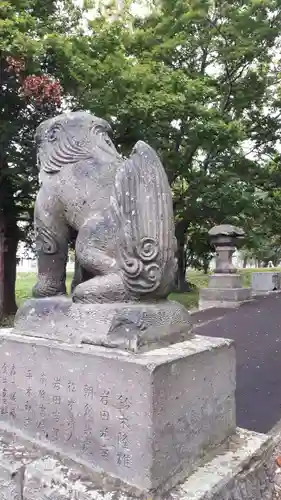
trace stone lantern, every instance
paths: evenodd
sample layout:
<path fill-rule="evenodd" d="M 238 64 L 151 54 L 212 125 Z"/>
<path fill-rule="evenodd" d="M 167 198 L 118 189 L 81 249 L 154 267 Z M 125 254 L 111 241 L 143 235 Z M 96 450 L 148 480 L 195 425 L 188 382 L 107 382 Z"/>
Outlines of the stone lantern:
<path fill-rule="evenodd" d="M 233 265 L 232 260 L 233 253 L 243 240 L 245 235 L 243 229 L 228 224 L 215 226 L 209 231 L 210 240 L 216 251 L 216 266 L 214 272 L 210 277 L 208 287 L 200 290 L 199 307 L 201 309 L 216 307 L 236 307 L 245 301 L 251 299 L 251 288 L 243 288 L 242 278 Z"/>
<path fill-rule="evenodd" d="M 232 258 L 233 254 L 237 247 L 239 247 L 244 239 L 245 235 L 243 229 L 231 225 L 226 224 L 222 225 L 215 226 L 209 231 L 209 235 L 211 244 L 215 247 L 216 253 L 216 264 L 215 273 L 223 273 L 228 274 L 237 272 L 237 269 L 233 267 Z"/>

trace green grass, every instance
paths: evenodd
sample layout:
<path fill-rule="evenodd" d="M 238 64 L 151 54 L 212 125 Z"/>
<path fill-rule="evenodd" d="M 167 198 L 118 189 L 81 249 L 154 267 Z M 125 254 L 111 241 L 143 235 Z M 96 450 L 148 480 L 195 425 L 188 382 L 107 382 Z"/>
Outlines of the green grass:
<path fill-rule="evenodd" d="M 32 291 L 32 289 L 36 282 L 36 273 L 18 273 L 17 275 L 16 288 L 16 293 L 17 305 L 21 305 L 22 302 L 31 297 Z M 72 277 L 73 276 L 70 272 L 67 276 L 67 286 L 68 290 L 70 289 L 70 285 Z"/>
<path fill-rule="evenodd" d="M 187 273 L 187 278 L 195 287 L 194 291 L 182 294 L 175 293 L 170 295 L 171 297 L 189 307 L 196 307 L 198 303 L 199 288 L 207 287 L 208 283 L 209 275 L 206 275 L 202 272 L 198 271 L 192 271 Z M 36 282 L 36 273 L 18 273 L 16 287 L 16 293 L 18 305 L 31 296 L 32 287 Z M 281 268 L 263 268 L 261 269 L 247 269 L 239 270 L 243 278 L 243 283 L 245 287 L 250 286 L 252 273 L 258 271 L 281 271 Z M 70 272 L 67 277 L 67 286 L 69 290 L 72 276 Z"/>
<path fill-rule="evenodd" d="M 194 289 L 190 292 L 184 293 L 175 293 L 171 294 L 170 298 L 179 302 L 189 309 L 197 308 L 198 304 L 199 292 L 200 288 L 207 287 L 209 276 L 204 274 L 205 273 L 197 271 L 187 272 L 187 279 L 194 285 Z M 20 305 L 27 299 L 31 297 L 32 288 L 36 281 L 36 273 L 18 273 L 16 285 L 16 296 L 18 305 Z M 251 280 L 251 274 L 255 271 L 281 271 L 280 268 L 264 268 L 260 269 L 246 269 L 240 270 L 243 278 L 243 283 L 245 287 L 250 286 Z M 3 321 L 1 326 L 11 326 L 14 318 L 5 318 Z M 67 287 L 69 291 L 72 274 L 70 273 L 67 277 Z"/>
<path fill-rule="evenodd" d="M 194 284 L 196 288 L 191 292 L 183 294 L 171 294 L 171 299 L 176 300 L 184 305 L 188 308 L 192 308 L 197 307 L 198 303 L 199 289 L 203 287 L 207 286 L 208 280 L 208 276 L 207 276 L 200 272 L 189 272 L 188 275 L 188 279 Z M 31 297 L 32 286 L 36 283 L 36 273 L 18 273 L 16 287 L 16 294 L 18 306 L 25 300 Z M 67 277 L 67 282 L 68 290 L 70 285 L 71 279 L 71 273 Z"/>

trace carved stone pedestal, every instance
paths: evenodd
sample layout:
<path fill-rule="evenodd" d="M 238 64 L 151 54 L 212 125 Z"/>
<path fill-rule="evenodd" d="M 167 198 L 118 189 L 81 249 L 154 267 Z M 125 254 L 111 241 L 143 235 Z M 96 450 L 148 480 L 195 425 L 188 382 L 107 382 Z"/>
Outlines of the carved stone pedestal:
<path fill-rule="evenodd" d="M 0 392 L 5 394 L 0 411 L 0 420 L 16 429 L 22 430 L 32 439 L 38 439 L 51 449 L 55 448 L 70 456 L 87 463 L 96 471 L 100 470 L 140 489 L 148 491 L 183 478 L 194 470 L 201 462 L 206 451 L 214 448 L 235 431 L 235 368 L 234 349 L 230 341 L 197 337 L 183 343 L 137 355 L 118 350 L 86 345 L 70 345 L 1 331 L 0 365 L 2 369 L 0 381 Z"/>
<path fill-rule="evenodd" d="M 232 341 L 222 339 L 194 336 L 183 342 L 138 353 L 92 345 L 74 344 L 18 334 L 13 330 L 1 330 L 0 371 L 0 434 L 5 442 L 0 462 L 0 483 L 3 487 L 3 500 L 124 500 L 141 499 L 232 500 L 271 500 L 270 491 L 271 471 L 268 457 L 271 453 L 271 442 L 267 437 L 235 430 L 235 354 Z M 228 489 L 234 493 L 240 491 L 240 496 L 228 496 Z M 14 433 L 6 436 L 4 429 Z"/>
<path fill-rule="evenodd" d="M 133 352 L 140 352 L 173 344 L 189 339 L 192 335 L 192 326 L 190 316 L 186 308 L 179 303 L 166 300 L 151 303 L 145 302 L 112 303 L 96 304 L 85 304 L 73 303 L 71 299 L 63 297 L 40 299 L 29 299 L 19 310 L 15 319 L 15 331 L 21 334 L 75 344 L 90 344 L 111 347 L 118 347 Z"/>

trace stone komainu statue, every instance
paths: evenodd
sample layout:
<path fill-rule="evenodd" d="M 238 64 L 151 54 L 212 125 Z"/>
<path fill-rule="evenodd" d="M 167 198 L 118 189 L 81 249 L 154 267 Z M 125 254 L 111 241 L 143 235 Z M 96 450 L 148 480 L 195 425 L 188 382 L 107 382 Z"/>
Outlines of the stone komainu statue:
<path fill-rule="evenodd" d="M 33 290 L 34 297 L 45 297 L 65 294 L 66 265 L 70 240 L 75 235 L 76 268 L 73 286 L 73 300 L 77 302 L 116 302 L 163 298 L 169 294 L 176 270 L 173 212 L 171 192 L 163 166 L 153 149 L 143 142 L 137 143 L 128 159 L 121 158 L 109 137 L 110 127 L 107 122 L 85 112 L 72 112 L 46 121 L 39 126 L 36 135 L 41 186 L 35 204 L 35 222 L 38 256 L 38 281 Z"/>

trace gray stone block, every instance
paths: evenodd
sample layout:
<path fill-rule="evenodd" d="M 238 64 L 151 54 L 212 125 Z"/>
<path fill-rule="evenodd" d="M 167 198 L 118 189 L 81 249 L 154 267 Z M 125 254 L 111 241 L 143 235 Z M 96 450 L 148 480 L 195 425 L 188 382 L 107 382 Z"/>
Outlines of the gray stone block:
<path fill-rule="evenodd" d="M 147 492 L 132 487 L 101 472 L 94 471 L 68 458 L 64 458 L 53 453 L 48 453 L 41 448 L 18 436 L 0 429 L 0 500 L 147 500 L 218 500 L 273 500 L 274 485 L 278 489 L 275 460 L 280 448 L 278 440 L 267 436 L 240 429 L 220 446 L 205 455 L 204 463 L 178 486 L 172 487 L 167 482 L 165 491 L 161 488 Z"/>
<path fill-rule="evenodd" d="M 209 279 L 208 288 L 221 289 L 238 289 L 243 287 L 242 279 L 241 275 L 237 274 L 212 274 Z"/>
<path fill-rule="evenodd" d="M 199 301 L 199 309 L 204 309 L 214 307 L 236 307 L 245 301 L 251 300 L 252 296 L 251 288 L 227 288 L 223 289 L 215 288 L 205 288 L 200 290 Z"/>
<path fill-rule="evenodd" d="M 29 442 L 21 442 L 9 433 L 2 431 L 0 434 L 0 500 L 22 500 L 23 490 L 23 484 L 26 465 L 41 457 L 43 453 Z M 2 400 L 4 398 L 2 390 Z"/>
<path fill-rule="evenodd" d="M 186 308 L 177 302 L 168 301 L 162 301 L 155 303 L 142 303 L 86 304 L 74 303 L 65 297 L 57 297 L 41 299 L 29 299 L 19 310 L 15 319 L 15 332 L 36 337 L 53 339 L 76 344 L 83 343 L 113 347 L 118 347 L 136 352 L 181 342 L 191 337 L 192 333 L 192 326 L 190 316 Z"/>
<path fill-rule="evenodd" d="M 281 284 L 281 273 L 266 271 L 262 272 L 256 272 L 252 273 L 251 282 L 253 293 L 263 293 L 272 291 L 276 290 L 280 290 Z"/>
<path fill-rule="evenodd" d="M 157 491 L 147 493 L 129 489 L 123 489 L 124 485 L 104 482 L 102 476 L 94 478 L 82 468 L 70 461 L 60 460 L 50 457 L 45 457 L 36 461 L 29 465 L 26 470 L 23 500 L 131 500 L 135 499 L 146 500 L 214 500 L 272 500 L 274 487 L 273 440 L 267 436 L 239 429 L 236 434 L 227 442 L 223 448 L 218 448 L 213 456 L 207 457 L 204 465 L 200 467 L 186 480 L 180 485 L 165 493 Z"/>
<path fill-rule="evenodd" d="M 31 438 L 41 440 L 50 449 L 57 449 L 70 456 L 87 463 L 95 470 L 102 470 L 108 474 L 143 490 L 150 490 L 172 479 L 177 480 L 190 474 L 201 462 L 207 450 L 215 447 L 233 433 L 235 428 L 235 354 L 232 342 L 215 338 L 195 337 L 183 343 L 141 354 L 135 354 L 96 346 L 82 345 L 77 346 L 12 334 L 2 329 L 0 339 L 0 391 L 7 396 L 1 401 L 0 420 L 15 429 L 21 429 Z"/>
<path fill-rule="evenodd" d="M 108 480 L 101 474 L 94 474 L 87 470 L 82 466 L 68 459 L 63 459 L 56 457 L 50 455 L 36 461 L 29 465 L 26 470 L 23 496 L 23 500 L 111 500 L 118 499 L 123 500 L 140 498 L 143 500 L 148 496 L 143 492 L 131 488 L 121 483 Z"/>
<path fill-rule="evenodd" d="M 172 500 L 272 500 L 274 488 L 274 463 L 272 458 L 274 445 L 273 439 L 265 435 L 259 434 L 249 431 L 238 429 L 236 436 L 231 439 L 229 446 L 224 452 L 218 454 L 211 460 L 201 467 L 180 486 L 173 491 Z"/>

